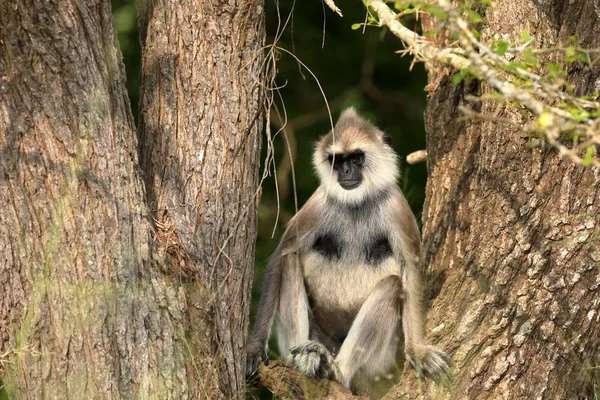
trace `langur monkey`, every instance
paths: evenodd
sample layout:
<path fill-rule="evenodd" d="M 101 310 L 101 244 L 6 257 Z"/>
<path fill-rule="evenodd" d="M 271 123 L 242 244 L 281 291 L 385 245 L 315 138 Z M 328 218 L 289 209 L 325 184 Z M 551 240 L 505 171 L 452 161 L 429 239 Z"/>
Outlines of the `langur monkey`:
<path fill-rule="evenodd" d="M 411 364 L 437 382 L 447 375 L 451 362 L 447 354 L 427 344 L 424 337 L 424 313 L 421 303 L 421 241 L 416 219 L 397 184 L 398 174 L 397 158 L 391 146 L 390 138 L 350 108 L 342 113 L 333 130 L 318 142 L 313 157 L 313 163 L 322 184 L 290 222 L 267 267 L 264 285 L 254 328 L 247 345 L 247 374 L 252 374 L 266 357 L 266 346 L 274 320 L 280 352 L 297 369 L 308 376 L 334 379 L 350 388 L 355 380 L 365 381 L 386 373 L 394 362 L 401 329 L 405 335 L 404 351 Z"/>

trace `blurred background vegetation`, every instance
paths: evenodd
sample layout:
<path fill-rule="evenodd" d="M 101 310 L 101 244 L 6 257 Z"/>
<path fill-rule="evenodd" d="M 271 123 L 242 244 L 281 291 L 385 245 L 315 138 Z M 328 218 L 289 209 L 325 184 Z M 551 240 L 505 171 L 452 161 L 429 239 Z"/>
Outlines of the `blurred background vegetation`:
<path fill-rule="evenodd" d="M 400 185 L 419 220 L 424 199 L 426 168 L 424 164 L 410 166 L 405 163 L 405 156 L 411 152 L 425 148 L 423 113 L 426 101 L 426 74 L 421 64 L 414 65 L 411 71 L 411 60 L 396 53 L 403 48 L 401 43 L 384 29 L 372 26 L 353 30 L 351 25 L 365 21 L 365 8 L 361 1 L 350 1 L 339 3 L 345 17 L 338 17 L 319 0 L 303 1 L 286 1 L 266 0 L 267 44 L 271 44 L 293 7 L 294 13 L 276 45 L 291 52 L 312 71 L 319 81 L 331 108 L 334 120 L 345 107 L 354 106 L 360 113 L 392 136 L 394 148 L 400 156 L 402 173 Z M 330 123 L 322 94 L 313 77 L 290 54 L 279 52 L 277 81 L 287 114 L 289 127 L 287 133 L 293 153 L 298 207 L 302 206 L 318 185 L 312 170 L 311 159 L 314 141 L 330 130 Z M 269 256 L 276 246 L 286 224 L 295 212 L 295 200 L 290 165 L 285 162 L 286 145 L 281 134 L 275 139 L 275 157 L 278 168 L 279 190 L 279 218 L 277 218 L 278 204 L 273 175 L 263 182 L 263 192 L 259 213 L 259 227 L 256 251 L 255 285 L 253 291 L 253 315 L 259 298 L 264 267 Z M 137 30 L 135 0 L 113 0 L 114 21 L 126 67 L 128 89 L 134 115 L 137 120 L 137 107 L 141 77 L 141 58 Z M 272 113 L 272 134 L 280 128 L 277 115 Z M 266 145 L 263 139 L 263 153 L 266 154 Z"/>

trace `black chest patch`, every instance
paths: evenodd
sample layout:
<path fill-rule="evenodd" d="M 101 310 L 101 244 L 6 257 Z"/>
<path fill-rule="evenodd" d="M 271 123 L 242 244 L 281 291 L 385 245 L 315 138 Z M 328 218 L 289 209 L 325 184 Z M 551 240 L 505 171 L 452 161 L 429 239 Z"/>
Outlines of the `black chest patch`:
<path fill-rule="evenodd" d="M 324 257 L 330 260 L 338 260 L 341 258 L 342 250 L 342 244 L 340 240 L 331 234 L 325 234 L 317 236 L 317 237 L 312 247 L 314 251 L 315 251 Z"/>
<path fill-rule="evenodd" d="M 367 262 L 371 264 L 377 264 L 381 262 L 389 257 L 393 254 L 390 244 L 387 237 L 379 236 L 374 239 L 370 244 L 366 246 L 365 250 Z"/>

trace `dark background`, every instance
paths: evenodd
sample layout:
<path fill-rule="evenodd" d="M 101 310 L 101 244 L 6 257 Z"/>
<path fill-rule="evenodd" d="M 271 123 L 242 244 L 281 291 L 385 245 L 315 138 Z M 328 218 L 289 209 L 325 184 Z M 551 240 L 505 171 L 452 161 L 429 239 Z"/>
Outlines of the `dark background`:
<path fill-rule="evenodd" d="M 273 0 L 266 0 L 267 45 L 273 44 L 278 28 L 281 35 L 276 45 L 294 54 L 316 76 L 330 105 L 334 121 L 344 108 L 351 106 L 393 137 L 393 145 L 402 160 L 400 185 L 419 221 L 424 197 L 426 174 L 425 164 L 406 165 L 405 156 L 411 152 L 425 148 L 423 118 L 426 96 L 424 89 L 427 76 L 421 63 L 411 67 L 411 57 L 402 57 L 396 52 L 403 49 L 401 42 L 384 29 L 372 26 L 352 30 L 352 24 L 365 22 L 366 9 L 360 1 L 337 1 L 344 15 L 342 19 L 318 0 L 288 1 L 277 3 Z M 311 163 L 313 143 L 331 127 L 323 97 L 315 78 L 292 56 L 280 50 L 277 65 L 277 85 L 281 96 L 274 93 L 279 110 L 284 104 L 288 119 L 291 123 L 297 148 L 294 161 L 298 207 L 302 206 L 318 185 Z M 295 212 L 294 193 L 289 173 L 289 190 L 280 194 L 279 219 L 274 177 L 272 173 L 263 183 L 263 192 L 259 213 L 259 227 L 256 251 L 255 285 L 253 291 L 253 311 L 259 299 L 264 267 L 269 256 L 276 246 L 285 224 Z M 141 60 L 134 0 L 113 0 L 114 22 L 117 30 L 127 72 L 127 84 L 134 115 L 137 120 L 137 107 L 141 77 Z M 275 137 L 275 161 L 279 165 L 286 149 L 282 135 Z M 293 16 L 281 31 L 293 7 Z M 416 21 L 405 21 L 410 27 L 418 25 Z M 272 125 L 272 133 L 278 132 L 278 126 Z M 266 140 L 263 140 L 263 154 L 266 154 Z"/>

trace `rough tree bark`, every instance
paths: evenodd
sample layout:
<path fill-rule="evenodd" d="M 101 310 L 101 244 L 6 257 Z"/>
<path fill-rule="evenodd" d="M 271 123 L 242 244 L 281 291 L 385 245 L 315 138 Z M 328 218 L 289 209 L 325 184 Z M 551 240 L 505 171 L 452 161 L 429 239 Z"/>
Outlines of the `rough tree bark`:
<path fill-rule="evenodd" d="M 528 148 L 529 138 L 521 136 L 513 127 L 495 122 L 464 122 L 458 109 L 468 95 L 478 95 L 491 91 L 478 83 L 456 86 L 439 74 L 430 71 L 431 92 L 426 115 L 429 176 L 426 202 L 423 214 L 425 261 L 429 268 L 433 302 L 429 315 L 428 331 L 439 346 L 451 352 L 455 363 L 455 379 L 449 390 L 429 384 L 423 390 L 426 398 L 513 399 L 561 399 L 592 398 L 600 392 L 598 373 L 600 360 L 600 170 L 578 166 L 546 147 Z M 523 29 L 528 29 L 538 44 L 553 47 L 566 43 L 569 36 L 577 35 L 583 47 L 600 48 L 600 16 L 597 2 L 582 0 L 541 2 L 505 0 L 494 1 L 486 12 L 482 32 L 484 40 L 506 34 L 519 38 Z M 568 77 L 581 95 L 600 90 L 600 68 L 597 64 L 592 71 L 572 66 Z M 485 102 L 469 105 L 488 115 L 524 122 L 518 108 Z M 387 398 L 418 398 L 420 390 L 411 370 Z"/>
<path fill-rule="evenodd" d="M 146 3 L 140 29 L 143 49 L 143 79 L 139 133 L 141 145 L 141 162 L 145 175 L 149 203 L 156 225 L 159 241 L 173 261 L 168 273 L 181 282 L 188 304 L 187 315 L 190 325 L 187 340 L 194 358 L 189 367 L 197 375 L 190 384 L 205 398 L 243 398 L 245 390 L 245 344 L 247 336 L 259 196 L 258 179 L 263 92 L 262 79 L 263 48 L 265 37 L 263 0 L 237 1 L 155 1 Z"/>
<path fill-rule="evenodd" d="M 124 82 L 124 71 L 114 32 L 109 1 L 45 2 L 26 0 L 0 3 L 0 356 L 0 377 L 12 399 L 242 398 L 244 361 L 241 350 L 245 338 L 253 256 L 260 125 L 260 76 L 263 18 L 260 3 L 204 2 L 196 9 L 182 1 L 176 10 L 159 3 L 150 11 L 145 59 L 145 82 L 142 138 L 144 175 L 149 186 L 146 194 L 138 157 L 138 142 Z"/>
<path fill-rule="evenodd" d="M 110 3 L 106 1 L 56 2 L 19 1 L 0 3 L 0 68 L 1 74 L 0 133 L 0 353 L 11 351 L 3 380 L 11 398 L 27 399 L 50 398 L 112 398 L 131 397 L 135 391 L 145 393 L 148 386 L 158 384 L 158 360 L 171 360 L 173 349 L 163 349 L 162 338 L 152 335 L 149 326 L 160 326 L 166 339 L 174 337 L 174 320 L 159 300 L 166 290 L 150 263 L 151 238 L 141 178 L 138 172 L 135 132 L 124 81 L 123 67 L 112 25 Z M 150 279 L 159 279 L 154 288 Z"/>

